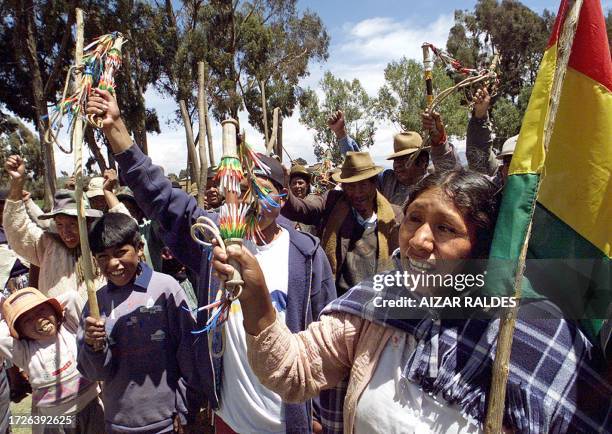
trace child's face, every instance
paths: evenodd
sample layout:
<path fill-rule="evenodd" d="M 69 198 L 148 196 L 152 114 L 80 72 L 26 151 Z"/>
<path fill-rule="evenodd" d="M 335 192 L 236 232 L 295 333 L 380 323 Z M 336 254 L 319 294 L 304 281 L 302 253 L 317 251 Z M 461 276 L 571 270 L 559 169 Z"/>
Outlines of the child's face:
<path fill-rule="evenodd" d="M 52 306 L 47 303 L 44 303 L 26 312 L 20 316 L 17 322 L 17 329 L 19 332 L 20 336 L 35 340 L 44 340 L 54 337 L 58 331 L 58 319 L 55 311 Z"/>
<path fill-rule="evenodd" d="M 123 286 L 133 281 L 136 274 L 139 261 L 139 255 L 142 248 L 140 247 L 137 248 L 130 244 L 126 244 L 121 246 L 110 247 L 95 255 L 96 260 L 104 276 L 116 286 Z"/>

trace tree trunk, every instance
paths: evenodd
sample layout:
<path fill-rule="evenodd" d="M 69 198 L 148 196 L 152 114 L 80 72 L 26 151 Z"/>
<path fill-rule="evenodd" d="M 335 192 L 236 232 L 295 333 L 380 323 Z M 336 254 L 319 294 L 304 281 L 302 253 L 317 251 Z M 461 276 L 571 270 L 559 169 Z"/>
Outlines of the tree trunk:
<path fill-rule="evenodd" d="M 208 81 L 208 66 L 206 62 L 202 62 L 204 66 L 204 75 L 203 77 L 204 81 L 203 86 L 204 91 L 203 106 L 203 113 L 205 126 L 206 136 L 209 158 L 209 162 L 210 166 L 215 166 L 215 162 L 213 145 L 212 130 L 209 113 L 209 109 L 207 97 Z"/>
<path fill-rule="evenodd" d="M 95 137 L 95 133 L 91 126 L 87 126 L 85 133 L 85 138 L 86 142 L 96 161 L 100 169 L 100 173 L 103 175 L 105 170 L 107 169 L 106 162 L 102 153 L 98 145 Z"/>
<path fill-rule="evenodd" d="M 194 140 L 193 132 L 189 115 L 186 104 L 184 100 L 180 100 L 179 103 L 181 114 L 184 124 L 186 134 L 186 138 L 188 155 L 188 163 L 191 168 L 190 175 L 191 173 L 191 182 L 199 183 L 200 175 L 199 161 L 197 157 Z M 202 141 L 203 137 L 199 140 Z"/>
<path fill-rule="evenodd" d="M 278 125 L 276 143 L 275 152 L 280 158 L 281 164 L 283 160 L 283 132 L 282 121 L 283 119 L 279 112 L 278 121 Z"/>
<path fill-rule="evenodd" d="M 205 64 L 201 60 L 198 64 L 198 106 L 199 128 L 199 140 L 198 147 L 200 163 L 200 174 L 198 186 L 198 205 L 204 208 L 208 169 L 208 164 L 206 150 L 206 142 L 205 138 L 206 134 L 206 119 L 205 104 L 204 102 L 206 98 L 205 79 Z"/>
<path fill-rule="evenodd" d="M 143 93 L 141 87 L 135 85 L 132 70 L 132 50 L 134 50 L 133 44 L 128 44 L 124 45 L 128 48 L 124 51 L 125 61 L 122 66 L 125 72 L 129 94 L 128 97 L 136 98 L 138 108 L 133 117 L 128 124 L 132 126 L 132 132 L 134 137 L 134 141 L 145 154 L 148 154 L 148 148 L 146 132 L 146 117 L 144 99 Z M 131 40 L 131 33 L 128 31 L 126 35 L 128 41 Z M 137 67 L 136 75 L 138 77 L 140 72 Z M 138 59 L 136 53 L 135 54 L 134 58 Z"/>
<path fill-rule="evenodd" d="M 207 98 L 205 96 L 204 101 L 204 106 L 205 114 L 204 112 L 206 127 L 206 134 L 208 146 L 209 156 L 211 166 L 216 166 L 215 162 L 213 145 L 212 130 L 210 120 Z"/>
<path fill-rule="evenodd" d="M 34 101 L 36 116 L 35 124 L 38 132 L 43 154 L 45 179 L 45 207 L 49 207 L 53 202 L 53 198 L 56 188 L 56 176 L 55 163 L 52 143 L 46 143 L 44 139 L 44 134 L 46 126 L 43 120 L 47 118 L 48 114 L 44 92 L 44 87 L 40 67 L 37 56 L 37 49 L 35 31 L 34 6 L 31 0 L 18 3 L 17 15 L 24 26 L 25 34 L 19 37 L 19 42 L 24 50 L 31 75 L 32 91 Z"/>
<path fill-rule="evenodd" d="M 268 144 L 270 140 L 270 136 L 268 128 L 267 109 L 267 104 L 265 90 L 265 82 L 262 80 L 258 81 L 260 88 L 261 97 L 262 103 L 262 111 L 264 131 L 265 139 L 265 143 Z"/>
<path fill-rule="evenodd" d="M 279 120 L 280 114 L 280 110 L 277 106 L 273 111 L 273 118 L 272 135 L 266 145 L 266 150 L 268 155 L 275 153 L 276 148 L 278 133 Z"/>

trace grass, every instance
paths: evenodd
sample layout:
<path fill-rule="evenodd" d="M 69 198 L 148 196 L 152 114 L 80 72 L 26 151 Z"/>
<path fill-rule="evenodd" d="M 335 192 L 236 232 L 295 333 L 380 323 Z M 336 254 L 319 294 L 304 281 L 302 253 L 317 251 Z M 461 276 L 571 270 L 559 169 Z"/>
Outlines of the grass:
<path fill-rule="evenodd" d="M 26 397 L 19 403 L 15 403 L 11 402 L 10 409 L 13 415 L 31 415 L 31 394 Z M 14 426 L 11 428 L 13 433 L 24 434 L 28 433 L 32 433 L 31 427 L 19 426 Z"/>

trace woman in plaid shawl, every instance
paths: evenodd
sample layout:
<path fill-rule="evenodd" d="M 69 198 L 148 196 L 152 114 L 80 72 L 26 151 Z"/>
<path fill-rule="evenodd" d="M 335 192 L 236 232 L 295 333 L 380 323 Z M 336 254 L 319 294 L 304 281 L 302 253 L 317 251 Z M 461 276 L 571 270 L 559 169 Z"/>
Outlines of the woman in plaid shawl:
<path fill-rule="evenodd" d="M 243 310 L 250 364 L 262 383 L 290 402 L 297 402 L 321 395 L 321 416 L 327 432 L 361 433 L 384 432 L 481 432 L 485 416 L 499 324 L 499 318 L 484 316 L 481 308 L 466 316 L 448 315 L 449 309 L 418 309 L 422 299 L 453 299 L 452 292 L 439 286 L 406 285 L 416 280 L 397 280 L 395 276 L 459 275 L 469 270 L 468 259 L 487 258 L 497 211 L 496 187 L 482 175 L 461 169 L 432 175 L 422 180 L 407 202 L 399 237 L 399 252 L 395 252 L 395 269 L 361 283 L 325 308 L 318 322 L 312 323 L 306 331 L 294 335 L 276 318 L 263 278 L 256 262 L 246 250 L 229 252 L 241 265 L 246 286 L 240 299 Z M 560 311 L 549 301 L 523 299 L 516 324 L 509 367 L 504 422 L 505 431 L 527 433 L 556 432 L 609 432 L 612 424 L 612 387 L 603 375 L 606 365 L 598 347 L 593 346 L 573 322 L 563 319 Z M 219 274 L 231 274 L 226 256 L 217 246 L 213 265 Z M 464 291 L 460 298 L 470 297 L 473 293 Z"/>

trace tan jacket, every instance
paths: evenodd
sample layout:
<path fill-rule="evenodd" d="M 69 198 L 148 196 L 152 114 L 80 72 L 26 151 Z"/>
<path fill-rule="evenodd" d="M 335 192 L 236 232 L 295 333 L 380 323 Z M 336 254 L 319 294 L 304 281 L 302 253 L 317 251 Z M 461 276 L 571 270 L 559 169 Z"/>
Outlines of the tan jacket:
<path fill-rule="evenodd" d="M 4 228 L 9 246 L 19 255 L 23 257 L 32 264 L 40 267 L 39 285 L 38 289 L 44 294 L 50 297 L 54 297 L 65 292 L 77 290 L 83 300 L 87 300 L 87 291 L 85 283 L 77 284 L 76 267 L 76 258 L 72 250 L 67 248 L 57 235 L 46 232 L 33 222 L 26 210 L 23 201 L 6 200 L 3 218 Z M 98 277 L 94 282 L 96 290 L 107 282 L 103 277 Z"/>
<path fill-rule="evenodd" d="M 344 403 L 344 433 L 353 433 L 356 409 L 359 398 L 370 381 L 379 358 L 394 330 L 371 322 L 351 314 L 339 313 L 340 314 L 323 315 L 319 321 L 311 323 L 307 330 L 293 335 L 286 326 L 278 320 L 255 337 L 247 334 L 247 346 L 249 363 L 262 384 L 279 395 L 287 402 L 301 402 L 318 396 L 321 390 L 333 387 L 348 376 L 349 380 L 348 388 Z"/>

